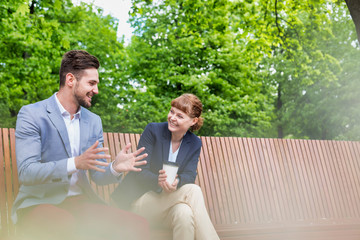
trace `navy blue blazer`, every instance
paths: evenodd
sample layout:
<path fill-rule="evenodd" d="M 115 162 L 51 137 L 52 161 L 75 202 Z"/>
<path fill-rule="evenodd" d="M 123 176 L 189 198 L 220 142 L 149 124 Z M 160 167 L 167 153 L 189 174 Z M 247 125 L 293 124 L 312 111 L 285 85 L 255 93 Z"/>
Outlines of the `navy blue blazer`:
<path fill-rule="evenodd" d="M 132 202 L 148 191 L 161 192 L 161 188 L 158 185 L 158 179 L 159 171 L 168 160 L 170 145 L 171 133 L 168 129 L 168 125 L 167 121 L 162 123 L 151 123 L 147 125 L 143 132 L 139 141 L 138 148 L 145 147 L 145 151 L 142 153 L 148 153 L 147 164 L 142 167 L 142 172 L 129 172 L 124 179 L 115 190 L 112 197 L 119 207 L 125 209 L 129 209 Z M 191 132 L 189 130 L 185 135 L 181 144 L 176 161 L 179 167 L 178 172 L 179 181 L 178 188 L 186 184 L 195 182 L 197 171 L 196 171 L 202 144 L 200 138 Z"/>

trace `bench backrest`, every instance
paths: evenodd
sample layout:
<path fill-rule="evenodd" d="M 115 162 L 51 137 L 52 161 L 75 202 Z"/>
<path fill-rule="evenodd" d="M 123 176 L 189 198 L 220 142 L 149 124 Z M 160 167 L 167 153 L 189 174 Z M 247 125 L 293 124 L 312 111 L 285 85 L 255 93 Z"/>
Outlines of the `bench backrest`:
<path fill-rule="evenodd" d="M 214 224 L 220 226 L 257 226 L 329 223 L 334 224 L 360 220 L 360 142 L 339 141 L 302 140 L 251 138 L 219 137 L 201 137 L 203 147 L 201 152 L 196 183 L 200 185 L 203 191 L 210 216 Z M 0 130 L 0 198 L 1 230 L 2 234 L 12 233 L 15 229 L 10 220 L 10 210 L 19 187 L 15 157 L 15 144 L 14 129 L 4 129 Z M 132 142 L 132 152 L 136 149 L 140 134 L 114 133 L 104 133 L 104 145 L 109 147 L 110 153 L 114 157 L 127 143 Z M 93 184 L 93 188 L 106 201 L 110 202 L 109 196 L 116 186 L 114 184 L 100 187 Z"/>

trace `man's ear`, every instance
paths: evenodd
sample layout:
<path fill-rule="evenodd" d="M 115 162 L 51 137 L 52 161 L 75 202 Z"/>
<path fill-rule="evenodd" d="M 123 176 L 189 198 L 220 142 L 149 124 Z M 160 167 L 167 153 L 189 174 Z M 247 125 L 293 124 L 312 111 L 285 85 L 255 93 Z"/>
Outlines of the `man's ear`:
<path fill-rule="evenodd" d="M 65 85 L 71 87 L 73 87 L 75 83 L 74 83 L 76 79 L 74 75 L 71 73 L 67 73 L 66 76 Z"/>

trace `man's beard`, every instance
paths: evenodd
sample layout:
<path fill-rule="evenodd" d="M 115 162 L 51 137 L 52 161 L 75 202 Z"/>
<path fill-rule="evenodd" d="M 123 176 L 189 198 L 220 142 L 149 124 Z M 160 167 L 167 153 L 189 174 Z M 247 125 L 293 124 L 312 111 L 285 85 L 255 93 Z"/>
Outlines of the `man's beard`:
<path fill-rule="evenodd" d="M 86 100 L 84 98 L 87 96 L 83 97 L 82 97 L 75 92 L 75 97 L 78 102 L 80 106 L 87 108 L 91 107 L 91 102 L 84 101 Z"/>

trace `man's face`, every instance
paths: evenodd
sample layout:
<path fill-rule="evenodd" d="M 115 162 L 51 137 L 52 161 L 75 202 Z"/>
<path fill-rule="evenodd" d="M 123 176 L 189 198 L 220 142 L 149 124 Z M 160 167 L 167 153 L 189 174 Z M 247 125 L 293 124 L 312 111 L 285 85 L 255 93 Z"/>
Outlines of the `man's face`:
<path fill-rule="evenodd" d="M 91 107 L 91 103 L 92 97 L 96 94 L 98 94 L 98 89 L 99 77 L 97 69 L 93 68 L 83 70 L 81 79 L 76 79 L 76 84 L 74 88 L 74 94 L 75 98 L 78 102 L 79 105 L 84 107 L 87 108 Z"/>

